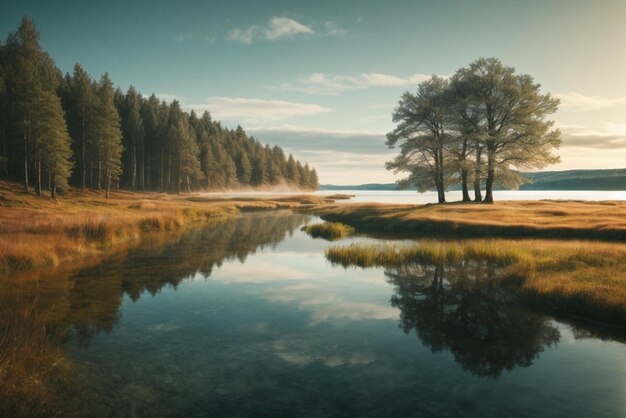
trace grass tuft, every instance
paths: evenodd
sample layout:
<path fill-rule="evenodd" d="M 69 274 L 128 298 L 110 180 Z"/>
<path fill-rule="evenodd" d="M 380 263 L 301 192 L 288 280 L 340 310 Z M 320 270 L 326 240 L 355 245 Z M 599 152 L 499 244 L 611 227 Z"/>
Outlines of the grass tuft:
<path fill-rule="evenodd" d="M 354 233 L 354 228 L 340 223 L 332 222 L 327 222 L 323 223 L 315 224 L 305 226 L 300 229 L 314 238 L 321 238 L 332 241 L 348 236 Z"/>

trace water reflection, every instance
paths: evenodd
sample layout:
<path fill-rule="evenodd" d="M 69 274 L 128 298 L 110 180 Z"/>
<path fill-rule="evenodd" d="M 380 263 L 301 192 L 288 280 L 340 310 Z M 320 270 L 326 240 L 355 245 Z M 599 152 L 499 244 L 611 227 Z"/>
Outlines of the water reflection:
<path fill-rule="evenodd" d="M 135 302 L 144 294 L 156 295 L 164 286 L 176 287 L 184 280 L 199 273 L 206 278 L 226 260 L 237 259 L 243 263 L 248 255 L 268 246 L 272 247 L 294 233 L 301 225 L 309 220 L 309 216 L 290 212 L 247 215 L 220 225 L 185 233 L 178 236 L 155 236 L 152 241 L 143 246 L 124 253 L 118 253 L 96 266 L 81 269 L 69 266 L 53 271 L 43 271 L 1 278 L 0 288 L 0 416 L 44 414 L 52 413 L 51 396 L 45 382 L 57 380 L 61 377 L 56 371 L 66 363 L 59 345 L 61 340 L 76 339 L 81 346 L 86 346 L 97 333 L 112 331 L 120 319 L 120 309 L 125 295 Z M 32 408 L 25 410 L 15 409 L 29 407 L 29 401 Z"/>
<path fill-rule="evenodd" d="M 73 278 L 73 285 L 69 295 L 70 305 L 65 321 L 73 326 L 76 335 L 83 344 L 87 344 L 92 336 L 101 331 L 110 332 L 119 319 L 119 310 L 124 294 L 128 295 L 134 302 L 145 292 L 153 296 L 164 286 L 176 287 L 183 280 L 199 273 L 207 279 L 215 267 L 221 266 L 224 260 L 237 259 L 243 263 L 248 255 L 267 246 L 274 246 L 285 239 L 286 235 L 292 235 L 299 225 L 307 221 L 310 216 L 286 212 L 281 216 L 260 214 L 245 216 L 221 225 L 194 231 L 164 245 L 147 246 L 131 251 L 123 256 L 109 260 L 93 268 L 83 270 Z"/>
<path fill-rule="evenodd" d="M 559 332 L 546 317 L 517 306 L 512 293 L 495 284 L 492 279 L 497 272 L 496 268 L 487 263 L 468 262 L 453 266 L 414 265 L 384 272 L 390 282 L 395 286 L 395 293 L 391 299 L 391 305 L 400 309 L 401 325 L 405 333 L 415 332 L 419 339 L 434 352 L 449 350 L 463 368 L 478 376 L 498 377 L 503 371 L 532 365 L 533 361 L 544 349 L 558 343 L 560 336 Z"/>

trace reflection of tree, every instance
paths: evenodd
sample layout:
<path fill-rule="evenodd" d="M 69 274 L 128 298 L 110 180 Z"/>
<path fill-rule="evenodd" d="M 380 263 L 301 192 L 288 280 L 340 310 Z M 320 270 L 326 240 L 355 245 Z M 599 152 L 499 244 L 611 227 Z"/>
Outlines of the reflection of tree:
<path fill-rule="evenodd" d="M 191 231 L 177 237 L 154 237 L 152 241 L 141 247 L 122 254 L 115 255 L 99 265 L 66 275 L 60 274 L 19 286 L 3 287 L 2 291 L 9 290 L 17 296 L 11 300 L 35 300 L 39 310 L 46 311 L 50 326 L 73 329 L 81 342 L 86 344 L 93 335 L 101 331 L 111 331 L 119 319 L 119 308 L 126 293 L 134 302 L 145 292 L 155 296 L 163 286 L 169 285 L 175 287 L 183 280 L 199 273 L 208 278 L 215 266 L 220 266 L 224 260 L 237 259 L 244 263 L 248 254 L 268 245 L 275 246 L 308 220 L 309 216 L 290 212 L 247 214 L 234 220 L 207 228 Z M 8 305 L 3 308 L 19 311 L 24 307 Z"/>
<path fill-rule="evenodd" d="M 454 266 L 443 266 L 413 265 L 386 272 L 389 281 L 397 287 L 390 303 L 400 309 L 401 324 L 406 334 L 414 330 L 421 341 L 435 352 L 448 349 L 465 369 L 479 376 L 499 377 L 503 370 L 511 370 L 517 367 L 528 367 L 544 348 L 557 343 L 560 337 L 558 330 L 549 324 L 546 318 L 516 306 L 510 292 L 495 284 L 496 268 L 484 263 L 467 262 Z"/>
<path fill-rule="evenodd" d="M 178 236 L 152 236 L 150 242 L 139 248 L 112 256 L 102 264 L 77 271 L 75 267 L 67 266 L 66 270 L 50 270 L 16 277 L 3 277 L 0 285 L 0 416 L 25 416 L 45 413 L 41 405 L 49 400 L 46 380 L 59 380 L 58 368 L 64 363 L 59 338 L 70 330 L 76 335 L 81 344 L 88 344 L 92 336 L 101 331 L 111 331 L 119 319 L 119 310 L 125 293 L 135 302 L 145 292 L 155 296 L 164 285 L 176 287 L 181 281 L 198 273 L 208 278 L 215 266 L 220 266 L 224 260 L 237 259 L 244 262 L 249 254 L 268 245 L 275 246 L 309 219 L 308 215 L 275 211 L 271 213 L 249 214 L 234 220 L 208 228 L 191 231 Z M 28 413 L 18 413 L 23 406 Z"/>

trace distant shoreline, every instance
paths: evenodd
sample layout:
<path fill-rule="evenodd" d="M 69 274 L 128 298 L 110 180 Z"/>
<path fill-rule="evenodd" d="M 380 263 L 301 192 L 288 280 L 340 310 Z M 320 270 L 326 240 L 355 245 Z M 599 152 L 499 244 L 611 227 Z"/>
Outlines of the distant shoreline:
<path fill-rule="evenodd" d="M 548 171 L 533 173 L 520 173 L 532 180 L 532 184 L 525 184 L 520 186 L 519 190 L 552 190 L 575 191 L 626 191 L 626 168 L 624 169 L 585 170 Z M 351 185 L 344 185 L 322 184 L 319 188 L 320 191 L 331 190 L 357 190 L 400 191 L 396 183 L 368 183 L 367 184 Z M 460 187 L 450 187 L 449 190 L 460 190 Z"/>

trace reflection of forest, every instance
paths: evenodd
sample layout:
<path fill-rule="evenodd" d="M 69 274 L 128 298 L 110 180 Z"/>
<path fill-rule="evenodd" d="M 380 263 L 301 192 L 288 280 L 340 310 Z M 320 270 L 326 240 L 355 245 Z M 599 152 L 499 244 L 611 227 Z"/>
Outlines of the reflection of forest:
<path fill-rule="evenodd" d="M 517 306 L 511 292 L 494 284 L 495 268 L 485 263 L 467 262 L 454 266 L 412 265 L 386 272 L 389 282 L 396 286 L 391 302 L 393 306 L 400 309 L 401 324 L 406 334 L 414 330 L 421 341 L 434 352 L 449 350 L 458 363 L 475 375 L 497 377 L 505 370 L 511 370 L 517 367 L 528 367 L 544 348 L 557 343 L 560 337 L 559 331 L 543 316 Z"/>
<path fill-rule="evenodd" d="M 61 336 L 72 330 L 82 344 L 87 344 L 92 336 L 99 332 L 112 330 L 119 318 L 119 310 L 125 293 L 135 302 L 145 291 L 154 296 L 164 285 L 177 286 L 181 281 L 198 273 L 208 278 L 215 266 L 220 266 L 224 260 L 237 259 L 243 262 L 249 254 L 268 245 L 274 246 L 290 235 L 308 220 L 310 216 L 288 211 L 250 214 L 228 222 L 204 229 L 188 232 L 180 236 L 160 237 L 142 247 L 114 256 L 94 267 L 85 268 L 77 272 L 70 267 L 65 271 L 45 271 L 30 279 L 5 277 L 0 283 L 0 350 L 0 382 L 41 378 L 40 370 L 28 370 L 30 363 L 46 370 L 50 365 L 45 362 L 58 359 L 57 345 L 50 344 L 52 336 Z M 0 402 L 0 415 L 14 407 Z M 29 347 L 29 359 L 24 350 L 25 345 Z M 18 369 L 24 376 L 14 376 Z M 0 392 L 0 401 L 5 395 Z M 31 390 L 27 385 L 23 391 Z"/>

